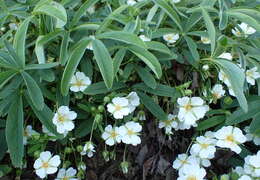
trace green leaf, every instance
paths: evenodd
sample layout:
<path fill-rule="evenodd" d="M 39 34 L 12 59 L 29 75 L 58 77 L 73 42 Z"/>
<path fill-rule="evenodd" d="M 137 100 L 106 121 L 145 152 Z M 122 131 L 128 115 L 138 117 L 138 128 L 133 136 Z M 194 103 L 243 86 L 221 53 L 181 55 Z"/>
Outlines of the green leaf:
<path fill-rule="evenodd" d="M 13 166 L 22 168 L 22 163 L 24 151 L 23 138 L 24 129 L 23 126 L 24 120 L 23 109 L 23 105 L 22 98 L 20 97 L 16 97 L 16 99 L 12 104 L 9 110 L 7 118 L 6 127 L 6 139 L 10 155 L 10 156 Z"/>
<path fill-rule="evenodd" d="M 167 118 L 167 117 L 166 113 L 162 110 L 160 106 L 154 102 L 154 100 L 145 94 L 140 92 L 137 92 L 138 96 L 139 96 L 142 103 L 154 116 L 160 120 L 166 120 Z"/>
<path fill-rule="evenodd" d="M 100 0 L 88 0 L 83 3 L 85 4 L 82 4 L 80 8 L 76 11 L 75 15 L 74 15 L 70 25 L 70 27 L 74 27 L 79 21 L 82 16 L 86 13 L 86 10 L 92 6 L 93 6 Z"/>
<path fill-rule="evenodd" d="M 153 0 L 153 2 L 161 8 L 162 8 L 165 13 L 170 17 L 179 28 L 182 31 L 183 30 L 181 24 L 180 19 L 178 15 L 174 10 L 167 2 L 168 1 L 162 0 Z"/>
<path fill-rule="evenodd" d="M 243 122 L 252 118 L 259 112 L 260 100 L 255 100 L 253 101 L 249 101 L 248 106 L 248 111 L 246 112 L 241 108 L 239 108 L 235 111 L 231 115 L 227 117 L 226 122 L 227 125 L 232 125 L 237 124 Z"/>
<path fill-rule="evenodd" d="M 35 53 L 39 64 L 44 64 L 45 62 L 45 57 L 44 48 L 43 44 L 40 44 L 39 41 L 45 36 L 38 36 L 37 40 L 36 38 L 35 49 Z"/>
<path fill-rule="evenodd" d="M 32 64 L 26 65 L 25 70 L 29 70 L 40 69 L 49 69 L 57 66 L 60 64 L 58 62 L 54 62 L 54 63 L 39 64 Z"/>
<path fill-rule="evenodd" d="M 7 145 L 5 131 L 5 129 L 0 129 L 0 140 L 1 144 L 0 153 L 0 160 L 1 162 L 6 153 L 8 148 Z M 5 128 L 5 123 L 3 127 Z M 1 123 L 3 120 L 0 120 Z"/>
<path fill-rule="evenodd" d="M 129 50 L 142 60 L 155 74 L 158 79 L 162 76 L 162 71 L 161 66 L 159 62 L 155 56 L 151 53 L 145 49 L 137 47 L 138 46 L 129 46 Z"/>
<path fill-rule="evenodd" d="M 157 85 L 157 84 L 153 76 L 147 69 L 139 67 L 140 66 L 136 66 L 135 68 L 139 76 L 147 86 L 153 89 L 155 89 Z"/>
<path fill-rule="evenodd" d="M 54 114 L 46 104 L 44 104 L 44 106 L 42 110 L 38 110 L 33 104 L 31 98 L 30 98 L 28 93 L 26 93 L 26 99 L 31 106 L 32 109 L 34 113 L 41 122 L 48 130 L 59 138 L 63 138 L 63 135 L 59 134 L 56 130 L 56 126 L 53 124 L 52 120 L 54 116 Z"/>
<path fill-rule="evenodd" d="M 9 71 L 0 72 L 0 89 L 11 79 L 16 75 L 17 71 L 11 70 L 7 70 Z"/>
<path fill-rule="evenodd" d="M 170 97 L 174 98 L 179 97 L 181 96 L 180 92 L 175 89 L 175 88 L 165 85 L 161 84 L 157 84 L 156 88 L 154 89 L 153 89 L 149 87 L 143 83 L 140 83 L 135 85 L 132 87 L 142 91 L 156 95 L 164 97 Z"/>
<path fill-rule="evenodd" d="M 243 92 L 245 79 L 245 75 L 242 69 L 237 66 L 237 65 L 230 61 L 222 59 L 218 59 L 218 60 L 213 61 L 220 66 L 220 67 L 228 77 L 229 81 L 230 79 L 231 86 L 241 107 L 242 107 L 245 112 L 248 111 L 248 106 L 247 101 Z"/>
<path fill-rule="evenodd" d="M 209 36 L 211 43 L 211 54 L 213 54 L 215 49 L 216 39 L 216 32 L 215 27 L 207 11 L 203 8 L 201 8 L 203 17 L 204 19 L 205 24 L 207 28 Z"/>
<path fill-rule="evenodd" d="M 85 119 L 79 124 L 78 128 L 75 129 L 75 136 L 76 138 L 80 138 L 85 136 L 89 134 L 91 131 L 94 120 L 94 118 L 88 118 L 90 119 Z"/>
<path fill-rule="evenodd" d="M 200 59 L 200 57 L 197 49 L 197 45 L 190 37 L 186 36 L 184 36 L 184 38 L 186 41 L 188 45 L 189 49 L 191 52 L 192 56 L 197 63 Z"/>
<path fill-rule="evenodd" d="M 21 60 L 17 55 L 14 48 L 12 46 L 8 41 L 4 41 L 5 46 L 9 54 L 9 58 L 7 55 L 5 59 L 5 60 L 9 60 L 9 62 L 10 62 L 15 65 L 15 66 L 19 68 L 23 68 L 24 66 L 23 62 Z"/>
<path fill-rule="evenodd" d="M 145 42 L 149 50 L 152 50 L 157 51 L 162 53 L 167 54 L 172 56 L 172 58 L 177 58 L 177 55 L 170 51 L 170 50 L 167 46 L 162 43 L 154 41 L 147 41 L 149 42 Z"/>
<path fill-rule="evenodd" d="M 114 74 L 115 75 L 116 75 L 118 71 L 123 60 L 126 53 L 126 50 L 124 49 L 120 49 L 115 55 L 113 59 Z"/>
<path fill-rule="evenodd" d="M 61 58 L 59 58 L 61 65 L 65 65 L 67 61 L 68 57 L 68 48 L 70 36 L 70 33 L 69 32 L 65 32 L 65 33 L 62 40 L 60 51 L 60 55 L 59 57 Z"/>
<path fill-rule="evenodd" d="M 260 113 L 259 112 L 255 114 L 253 119 L 251 123 L 250 124 L 250 132 L 254 134 L 260 134 Z"/>
<path fill-rule="evenodd" d="M 210 118 L 202 121 L 198 123 L 198 128 L 197 126 L 196 130 L 201 131 L 206 130 L 210 128 L 215 127 L 215 126 L 220 124 L 224 122 L 226 118 L 225 116 L 214 116 Z"/>
<path fill-rule="evenodd" d="M 97 63 L 102 76 L 107 88 L 111 88 L 113 84 L 114 74 L 113 66 L 113 62 L 107 49 L 103 43 L 100 40 L 96 39 L 92 41 L 93 48 L 95 59 Z"/>
<path fill-rule="evenodd" d="M 28 27 L 29 24 L 32 18 L 33 17 L 29 17 L 25 19 L 18 28 L 15 35 L 13 43 L 14 43 L 14 47 L 19 58 L 20 58 L 24 67 L 25 64 L 25 47 L 26 47 L 25 45 L 26 35 Z"/>
<path fill-rule="evenodd" d="M 44 14 L 48 15 L 57 19 L 57 22 L 56 27 L 59 28 L 60 28 L 66 25 L 67 21 L 67 16 L 65 8 L 60 4 L 54 1 L 47 1 L 46 3 L 42 3 L 36 6 L 33 11 L 33 14 Z"/>
<path fill-rule="evenodd" d="M 99 83 L 94 83 L 90 85 L 85 89 L 84 94 L 91 95 L 104 94 L 114 91 L 125 88 L 127 86 L 123 83 L 119 82 L 113 83 L 113 87 L 111 89 L 107 89 L 107 88 L 104 82 L 97 82 Z"/>
<path fill-rule="evenodd" d="M 90 43 L 90 39 L 84 39 L 77 43 L 76 47 L 71 53 L 69 57 L 68 62 L 63 73 L 61 83 L 61 91 L 62 95 L 66 96 L 68 93 L 71 79 L 76 70 L 77 67 L 80 61 L 83 56 L 88 44 Z"/>
<path fill-rule="evenodd" d="M 110 39 L 115 40 L 132 45 L 138 46 L 142 48 L 146 48 L 146 45 L 139 37 L 132 33 L 123 31 L 109 31 L 111 32 L 107 32 L 97 35 L 96 38 L 101 39 Z"/>
<path fill-rule="evenodd" d="M 44 105 L 44 101 L 43 96 L 41 90 L 35 81 L 28 73 L 24 72 L 21 73 L 21 74 L 23 78 L 27 88 L 27 90 L 34 106 L 39 110 L 43 109 Z"/>

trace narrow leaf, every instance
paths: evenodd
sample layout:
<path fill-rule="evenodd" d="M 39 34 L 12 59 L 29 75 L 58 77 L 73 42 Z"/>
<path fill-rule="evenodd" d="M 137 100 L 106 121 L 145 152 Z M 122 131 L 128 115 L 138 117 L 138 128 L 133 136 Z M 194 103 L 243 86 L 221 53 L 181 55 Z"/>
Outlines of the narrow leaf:
<path fill-rule="evenodd" d="M 103 43 L 99 40 L 96 39 L 92 42 L 95 59 L 98 65 L 100 71 L 105 83 L 107 88 L 111 88 L 113 84 L 114 74 L 113 66 L 113 62 L 109 53 L 107 49 Z"/>

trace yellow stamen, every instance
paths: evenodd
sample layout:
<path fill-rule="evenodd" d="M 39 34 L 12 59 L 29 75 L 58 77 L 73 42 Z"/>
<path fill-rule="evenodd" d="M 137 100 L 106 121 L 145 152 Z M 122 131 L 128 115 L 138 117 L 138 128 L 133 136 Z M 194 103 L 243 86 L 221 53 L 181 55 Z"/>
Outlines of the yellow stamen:
<path fill-rule="evenodd" d="M 209 145 L 210 144 L 200 144 L 200 145 L 202 149 L 206 149 Z"/>
<path fill-rule="evenodd" d="M 49 166 L 48 162 L 43 162 L 42 166 L 40 167 L 44 168 L 48 168 Z"/>
<path fill-rule="evenodd" d="M 186 179 L 189 180 L 197 180 L 197 178 L 196 177 L 192 175 L 193 176 L 190 176 Z"/>
<path fill-rule="evenodd" d="M 184 106 L 185 110 L 188 111 L 192 109 L 192 108 L 191 104 L 188 104 Z"/>
<path fill-rule="evenodd" d="M 116 111 L 120 111 L 122 108 L 123 107 L 119 105 L 115 105 L 115 109 Z"/>
<path fill-rule="evenodd" d="M 230 142 L 234 142 L 235 140 L 233 135 L 228 135 L 226 138 L 226 140 Z"/>

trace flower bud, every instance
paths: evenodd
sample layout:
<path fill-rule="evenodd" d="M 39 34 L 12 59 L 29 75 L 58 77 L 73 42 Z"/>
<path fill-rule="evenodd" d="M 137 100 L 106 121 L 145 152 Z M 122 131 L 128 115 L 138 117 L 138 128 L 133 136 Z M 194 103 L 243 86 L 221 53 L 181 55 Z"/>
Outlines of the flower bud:
<path fill-rule="evenodd" d="M 77 151 L 78 152 L 82 152 L 83 150 L 83 146 L 79 145 L 76 147 Z"/>
<path fill-rule="evenodd" d="M 40 151 L 35 151 L 33 156 L 36 158 L 38 158 L 40 155 Z"/>
<path fill-rule="evenodd" d="M 91 109 L 92 112 L 95 112 L 96 111 L 96 107 L 92 106 Z"/>
<path fill-rule="evenodd" d="M 100 105 L 99 107 L 98 105 L 98 110 L 99 112 L 103 112 L 104 110 L 104 106 Z"/>
<path fill-rule="evenodd" d="M 204 71 L 208 71 L 209 69 L 209 65 L 206 64 L 202 66 L 202 68 Z"/>
<path fill-rule="evenodd" d="M 110 97 L 106 96 L 105 96 L 103 101 L 106 103 L 110 102 Z"/>
<path fill-rule="evenodd" d="M 78 165 L 78 170 L 81 171 L 86 171 L 86 166 L 84 162 L 80 162 Z"/>
<path fill-rule="evenodd" d="M 122 163 L 121 161 L 120 167 L 121 165 L 121 169 L 124 174 L 127 174 L 128 172 L 129 166 L 129 162 L 125 161 L 123 161 Z"/>
<path fill-rule="evenodd" d="M 103 120 L 101 119 L 103 119 L 101 114 L 96 114 L 94 121 L 98 124 Z"/>
<path fill-rule="evenodd" d="M 224 99 L 224 103 L 228 105 L 231 105 L 233 102 L 232 98 L 228 96 L 229 97 L 225 97 Z"/>
<path fill-rule="evenodd" d="M 221 174 L 220 180 L 229 180 L 230 179 L 229 176 L 230 175 L 224 174 L 222 176 Z"/>
<path fill-rule="evenodd" d="M 107 150 L 104 150 L 102 153 L 102 155 L 106 162 L 108 162 L 110 160 L 109 153 Z"/>

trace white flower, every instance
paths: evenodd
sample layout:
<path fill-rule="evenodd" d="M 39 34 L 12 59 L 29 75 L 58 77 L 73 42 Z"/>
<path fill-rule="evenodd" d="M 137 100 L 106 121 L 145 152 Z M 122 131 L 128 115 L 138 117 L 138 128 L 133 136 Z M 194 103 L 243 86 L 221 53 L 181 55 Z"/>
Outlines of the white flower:
<path fill-rule="evenodd" d="M 201 42 L 204 44 L 210 44 L 211 42 L 209 38 L 207 37 L 203 37 L 202 35 L 201 40 Z"/>
<path fill-rule="evenodd" d="M 70 88 L 71 91 L 76 92 L 81 92 L 79 91 L 83 92 L 91 83 L 91 80 L 82 72 L 76 72 L 76 74 L 72 76 L 72 78 L 70 82 L 71 87 Z"/>
<path fill-rule="evenodd" d="M 214 155 L 216 151 L 216 147 L 215 146 L 216 140 L 214 139 L 202 136 L 200 136 L 196 138 L 196 143 L 193 144 L 191 148 L 190 153 L 193 155 L 197 155 L 201 158 L 205 158 L 210 159 L 215 156 Z"/>
<path fill-rule="evenodd" d="M 130 112 L 131 114 L 136 108 L 136 107 L 140 105 L 140 99 L 136 92 L 130 92 L 126 98 L 128 99 L 129 103 L 128 108 L 129 106 Z"/>
<path fill-rule="evenodd" d="M 11 23 L 10 22 L 9 27 L 11 30 L 15 30 L 15 32 L 18 28 L 17 24 L 15 23 Z"/>
<path fill-rule="evenodd" d="M 167 34 L 163 36 L 163 39 L 169 43 L 172 44 L 176 42 L 179 38 L 179 34 L 171 33 L 169 34 Z"/>
<path fill-rule="evenodd" d="M 247 70 L 245 74 L 246 74 L 246 79 L 249 84 L 254 85 L 255 85 L 255 80 L 259 78 L 260 78 L 260 73 L 258 72 L 257 71 L 257 67 L 255 67 L 249 70 Z"/>
<path fill-rule="evenodd" d="M 178 3 L 182 0 L 172 0 L 173 3 Z"/>
<path fill-rule="evenodd" d="M 240 176 L 244 175 L 245 173 L 244 169 L 240 166 L 238 166 L 234 168 L 236 169 L 232 170 Z"/>
<path fill-rule="evenodd" d="M 198 158 L 197 158 L 194 156 L 189 156 L 186 154 L 179 154 L 176 159 L 173 163 L 172 167 L 177 170 L 179 170 L 180 173 L 184 167 L 188 165 L 200 164 L 199 163 Z"/>
<path fill-rule="evenodd" d="M 220 84 L 215 84 L 211 91 L 212 94 L 215 99 L 219 99 L 224 96 L 225 92 L 225 90 L 224 90 L 222 85 Z"/>
<path fill-rule="evenodd" d="M 135 0 L 127 0 L 127 5 L 133 6 L 133 5 L 137 3 Z"/>
<path fill-rule="evenodd" d="M 204 180 L 205 175 L 206 177 L 206 172 L 204 168 L 202 168 L 198 165 L 194 164 L 190 165 L 189 165 L 184 168 L 183 169 L 181 172 L 180 176 L 176 179 L 179 180 Z"/>
<path fill-rule="evenodd" d="M 143 111 L 139 111 L 138 113 L 138 117 L 140 121 L 146 120 L 145 112 Z"/>
<path fill-rule="evenodd" d="M 120 143 L 122 138 L 121 139 L 121 135 L 119 133 L 119 129 L 118 127 L 114 127 L 114 129 L 111 125 L 107 125 L 103 134 L 102 133 L 102 138 L 104 139 L 106 144 L 110 146 L 112 146 L 116 143 Z"/>
<path fill-rule="evenodd" d="M 86 153 L 89 158 L 93 157 L 93 153 L 96 152 L 95 149 L 95 148 L 92 142 L 89 141 L 88 143 L 87 141 L 83 148 L 83 151 L 79 154 L 84 155 L 86 155 Z"/>
<path fill-rule="evenodd" d="M 246 135 L 247 141 L 253 141 L 255 145 L 260 145 L 260 136 L 250 133 L 249 126 L 246 126 L 244 130 L 245 130 L 246 134 L 245 137 Z"/>
<path fill-rule="evenodd" d="M 230 95 L 235 97 L 236 96 L 234 92 L 234 91 L 231 86 L 228 86 L 229 89 L 228 90 Z"/>
<path fill-rule="evenodd" d="M 176 129 L 177 127 L 178 129 L 178 119 L 176 115 L 170 114 L 168 115 L 168 119 L 163 121 L 160 121 L 159 124 L 159 128 L 163 128 L 165 129 L 165 133 L 168 134 L 172 134 L 172 128 Z"/>
<path fill-rule="evenodd" d="M 80 163 L 78 166 L 78 170 L 81 171 L 81 170 L 84 171 L 86 170 L 86 166 L 85 163 L 81 162 Z"/>
<path fill-rule="evenodd" d="M 87 11 L 90 15 L 91 14 L 95 13 L 95 8 L 97 7 L 94 6 L 92 6 L 88 8 Z"/>
<path fill-rule="evenodd" d="M 231 84 L 227 75 L 224 71 L 220 70 L 219 74 L 218 75 L 219 80 L 223 82 L 228 86 L 231 86 Z"/>
<path fill-rule="evenodd" d="M 126 144 L 131 144 L 135 146 L 141 143 L 141 138 L 140 140 L 139 133 L 141 132 L 142 128 L 142 126 L 138 123 L 131 121 L 129 122 L 127 122 L 124 126 L 120 126 L 119 129 L 120 134 L 122 137 L 122 142 Z"/>
<path fill-rule="evenodd" d="M 241 152 L 241 147 L 240 149 L 239 144 L 243 143 L 246 141 L 246 137 L 245 137 L 240 129 L 236 127 L 230 126 L 224 126 L 216 132 L 215 133 L 215 137 L 216 137 L 218 141 L 217 141 L 216 145 L 223 148 L 230 148 L 230 149 L 238 154 Z"/>
<path fill-rule="evenodd" d="M 193 98 L 185 97 L 181 97 L 183 98 L 178 98 L 177 101 L 179 106 L 179 110 L 178 117 L 180 121 L 184 121 L 185 124 L 192 125 L 196 123 L 196 121 L 204 117 L 209 108 L 207 105 L 204 105 L 204 100 L 199 97 L 191 97 Z"/>
<path fill-rule="evenodd" d="M 181 130 L 190 129 L 192 127 L 197 127 L 197 124 L 195 123 L 191 125 L 189 125 L 184 122 L 179 121 L 181 122 L 178 123 L 178 127 L 174 130 Z"/>
<path fill-rule="evenodd" d="M 209 69 L 209 65 L 206 64 L 202 66 L 202 68 L 204 71 L 208 71 Z"/>
<path fill-rule="evenodd" d="M 57 178 L 54 179 L 56 180 L 78 180 L 78 178 L 76 178 L 76 176 L 77 170 L 71 167 L 67 169 L 67 170 L 63 168 L 62 168 L 58 171 Z"/>
<path fill-rule="evenodd" d="M 139 37 L 142 41 L 147 42 L 147 41 L 151 41 L 152 40 L 144 35 L 140 35 Z"/>
<path fill-rule="evenodd" d="M 232 32 L 235 36 L 240 37 L 244 37 L 242 36 L 249 37 L 247 36 L 253 34 L 257 31 L 255 29 L 251 27 L 247 24 L 242 22 L 242 23 L 238 25 L 240 27 L 241 31 L 237 28 L 235 27 L 236 28 L 232 29 Z"/>
<path fill-rule="evenodd" d="M 57 132 L 63 134 L 74 129 L 74 124 L 73 120 L 76 119 L 77 115 L 78 114 L 73 111 L 70 111 L 69 107 L 65 106 L 60 106 L 54 116 L 52 120 L 52 122 L 56 125 L 57 129 Z"/>
<path fill-rule="evenodd" d="M 258 151 L 256 155 L 250 155 L 245 158 L 244 171 L 248 174 L 252 175 L 254 177 L 260 177 L 260 151 Z"/>
<path fill-rule="evenodd" d="M 35 135 L 39 135 L 39 133 L 34 130 L 33 130 L 31 125 L 27 125 L 24 131 L 23 138 L 23 144 L 26 145 L 27 143 L 28 138 L 30 138 Z"/>
<path fill-rule="evenodd" d="M 36 170 L 36 174 L 41 178 L 45 178 L 48 174 L 52 174 L 56 172 L 57 171 L 57 167 L 59 166 L 61 162 L 60 160 L 60 156 L 56 155 L 52 157 L 51 153 L 49 151 L 45 151 L 40 153 L 40 157 L 35 161 L 33 166 Z"/>
<path fill-rule="evenodd" d="M 238 180 L 252 180 L 252 178 L 251 177 L 247 175 L 245 175 L 241 176 Z"/>
<path fill-rule="evenodd" d="M 129 104 L 129 100 L 127 98 L 121 97 L 116 97 L 112 99 L 112 103 L 109 103 L 107 106 L 107 108 L 108 112 L 112 113 L 114 118 L 117 119 L 121 119 L 125 116 L 127 116 L 130 112 Z"/>
<path fill-rule="evenodd" d="M 227 59 L 228 60 L 232 60 L 233 58 L 231 54 L 232 53 L 222 53 L 222 54 L 218 56 L 218 58 Z"/>

